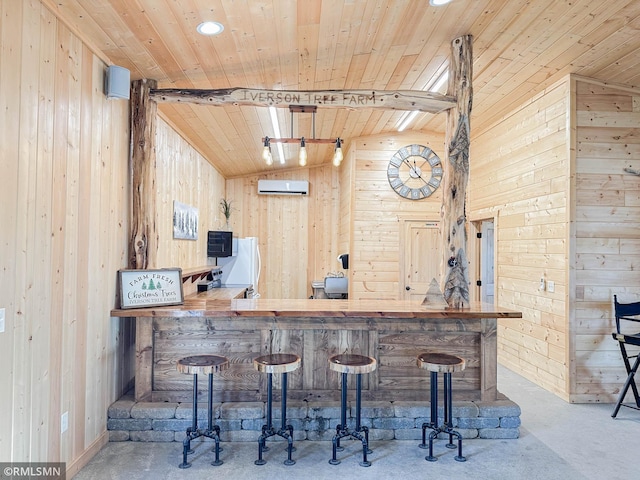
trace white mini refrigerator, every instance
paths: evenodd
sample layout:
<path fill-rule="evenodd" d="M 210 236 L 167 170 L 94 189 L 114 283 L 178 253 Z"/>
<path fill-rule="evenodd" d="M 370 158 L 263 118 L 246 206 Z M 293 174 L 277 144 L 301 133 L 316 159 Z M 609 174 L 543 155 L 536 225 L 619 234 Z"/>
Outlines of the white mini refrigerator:
<path fill-rule="evenodd" d="M 260 296 L 258 292 L 258 285 L 261 267 L 261 261 L 257 237 L 248 237 L 244 238 L 233 238 L 232 242 L 232 256 L 219 258 L 217 260 L 222 272 L 221 279 L 222 286 L 248 286 L 247 296 L 251 298 L 256 298 Z"/>

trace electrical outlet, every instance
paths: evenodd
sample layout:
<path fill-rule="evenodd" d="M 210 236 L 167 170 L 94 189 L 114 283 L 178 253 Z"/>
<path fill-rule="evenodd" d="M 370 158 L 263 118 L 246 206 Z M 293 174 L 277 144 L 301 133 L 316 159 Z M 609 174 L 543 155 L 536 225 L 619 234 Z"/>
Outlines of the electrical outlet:
<path fill-rule="evenodd" d="M 540 279 L 539 288 L 539 290 L 544 291 L 545 289 L 545 280 L 542 276 Z"/>
<path fill-rule="evenodd" d="M 547 284 L 547 291 L 551 293 L 553 293 L 555 290 L 555 282 L 553 281 L 548 281 Z"/>
<path fill-rule="evenodd" d="M 4 332 L 5 330 L 5 308 L 1 308 L 0 311 L 0 333 Z"/>
<path fill-rule="evenodd" d="M 67 431 L 68 427 L 68 412 L 69 411 L 65 412 L 61 415 L 61 433 L 63 433 Z"/>

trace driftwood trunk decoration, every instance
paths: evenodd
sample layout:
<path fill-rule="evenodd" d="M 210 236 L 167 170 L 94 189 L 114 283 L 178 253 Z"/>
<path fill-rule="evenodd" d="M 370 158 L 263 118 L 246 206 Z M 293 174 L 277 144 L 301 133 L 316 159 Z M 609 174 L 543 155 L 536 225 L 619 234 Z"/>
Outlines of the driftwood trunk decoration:
<path fill-rule="evenodd" d="M 469 281 L 467 256 L 466 193 L 469 174 L 470 115 L 472 104 L 472 35 L 466 35 L 455 39 L 452 43 L 452 51 L 448 93 L 454 93 L 457 100 L 456 107 L 447 111 L 446 149 L 445 154 L 443 182 L 442 229 L 443 262 L 443 295 L 450 308 L 469 307 Z"/>
<path fill-rule="evenodd" d="M 133 82 L 131 92 L 131 159 L 132 181 L 132 199 L 131 226 L 129 248 L 129 269 L 143 269 L 156 267 L 158 240 L 158 235 L 156 223 L 157 212 L 156 201 L 156 171 L 155 138 L 157 107 L 156 102 L 150 99 L 149 93 L 158 83 L 154 80 L 143 79 Z"/>

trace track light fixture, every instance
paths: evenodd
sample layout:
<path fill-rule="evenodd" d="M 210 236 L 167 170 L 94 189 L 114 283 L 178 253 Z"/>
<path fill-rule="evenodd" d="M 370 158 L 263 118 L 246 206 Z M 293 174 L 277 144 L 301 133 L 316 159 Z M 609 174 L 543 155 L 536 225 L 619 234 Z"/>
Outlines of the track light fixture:
<path fill-rule="evenodd" d="M 262 156 L 266 164 L 270 166 L 274 163 L 271 153 L 270 146 L 271 142 L 278 144 L 280 155 L 280 162 L 284 165 L 284 155 L 280 144 L 287 143 L 296 143 L 300 145 L 298 160 L 300 166 L 306 166 L 308 158 L 306 147 L 306 143 L 321 144 L 335 144 L 334 154 L 332 163 L 336 166 L 340 166 L 343 156 L 341 147 L 342 141 L 340 138 L 334 139 L 321 139 L 315 138 L 315 114 L 318 106 L 293 105 L 289 105 L 289 109 L 291 113 L 291 138 L 273 138 L 266 136 L 263 139 L 263 152 Z M 293 136 L 294 113 L 312 113 L 313 117 L 312 130 L 312 138 L 302 137 L 297 138 Z M 275 108 L 270 106 L 270 113 L 275 134 L 279 137 L 280 130 L 275 113 Z"/>

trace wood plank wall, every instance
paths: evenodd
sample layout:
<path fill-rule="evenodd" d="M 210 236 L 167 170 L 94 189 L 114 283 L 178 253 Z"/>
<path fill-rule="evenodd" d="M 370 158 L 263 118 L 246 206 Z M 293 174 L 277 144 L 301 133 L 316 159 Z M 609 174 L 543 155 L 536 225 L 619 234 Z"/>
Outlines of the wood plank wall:
<path fill-rule="evenodd" d="M 640 89 L 620 88 L 585 79 L 575 79 L 572 84 L 576 100 L 576 194 L 575 217 L 576 245 L 571 267 L 575 272 L 575 316 L 572 327 L 575 351 L 571 371 L 571 402 L 614 402 L 626 376 L 618 346 L 611 336 L 615 326 L 612 301 L 614 293 L 620 302 L 640 301 L 640 279 L 637 268 L 640 258 L 640 177 L 623 172 L 625 167 L 640 169 Z"/>
<path fill-rule="evenodd" d="M 579 77 L 567 77 L 483 132 L 476 132 L 472 140 L 470 186 L 471 220 L 494 219 L 496 228 L 496 298 L 499 305 L 523 311 L 523 320 L 499 320 L 499 361 L 566 400 L 576 403 L 614 401 L 626 376 L 617 344 L 609 337 L 614 328 L 612 297 L 616 293 L 623 302 L 640 300 L 640 280 L 635 273 L 639 239 L 640 203 L 638 196 L 640 177 L 624 173 L 625 166 L 640 170 L 640 91 L 629 87 L 608 85 Z M 555 282 L 555 292 L 539 289 L 540 278 Z"/>
<path fill-rule="evenodd" d="M 225 220 L 219 209 L 219 204 L 225 193 L 225 179 L 212 165 L 163 120 L 158 119 L 156 135 L 157 188 L 158 197 L 156 203 L 158 211 L 157 227 L 159 236 L 158 251 L 158 268 L 172 267 L 193 268 L 215 263 L 214 259 L 207 259 L 206 248 L 208 230 L 217 230 L 224 227 Z M 197 208 L 199 221 L 198 240 L 173 239 L 173 221 L 174 201 Z M 197 285 L 189 280 L 184 285 L 185 295 L 195 292 Z"/>
<path fill-rule="evenodd" d="M 496 301 L 500 306 L 522 311 L 523 319 L 499 321 L 498 349 L 499 361 L 545 388 L 568 400 L 569 393 L 568 376 L 569 357 L 568 293 L 569 221 L 569 107 L 569 82 L 565 80 L 549 88 L 502 119 L 486 131 L 472 132 L 469 195 L 469 219 L 475 221 L 492 218 L 495 222 Z M 540 278 L 555 282 L 555 293 L 539 289 Z"/>
<path fill-rule="evenodd" d="M 430 147 L 443 159 L 444 137 L 435 134 L 429 135 L 412 132 L 387 136 L 358 138 L 353 140 L 351 146 L 354 164 L 352 168 L 351 187 L 344 186 L 341 190 L 345 192 L 352 190 L 350 221 L 351 237 L 350 268 L 350 298 L 359 299 L 400 299 L 400 250 L 406 246 L 400 245 L 400 217 L 405 216 L 418 216 L 428 220 L 439 221 L 442 201 L 441 187 L 425 200 L 415 201 L 402 198 L 390 187 L 387 177 L 387 167 L 392 155 L 401 147 L 413 144 L 420 144 Z"/>
<path fill-rule="evenodd" d="M 107 407 L 126 389 L 133 372 L 123 360 L 131 336 L 130 323 L 108 317 L 114 305 L 117 270 L 126 264 L 129 201 L 128 182 L 128 101 L 107 100 L 103 93 L 104 64 L 39 1 L 0 0 L 0 169 L 4 183 L 0 193 L 2 235 L 0 245 L 0 308 L 6 309 L 6 331 L 0 334 L 0 455 L 2 461 L 66 461 L 72 475 L 76 465 L 91 456 L 109 439 L 106 430 Z M 61 434 L 61 415 L 68 411 L 68 430 Z"/>
<path fill-rule="evenodd" d="M 389 186 L 386 174 L 389 159 L 400 147 L 414 143 L 426 145 L 442 155 L 442 137 L 437 135 L 427 136 L 413 133 L 370 138 L 352 139 L 345 153 L 345 159 L 338 170 L 332 165 L 228 180 L 226 190 L 236 209 L 231 224 L 235 236 L 258 236 L 263 260 L 263 272 L 260 282 L 260 294 L 266 298 L 308 298 L 311 294 L 311 281 L 323 279 L 329 273 L 343 273 L 350 278 L 350 298 L 363 299 L 372 298 L 397 299 L 399 291 L 399 215 L 424 215 L 425 219 L 439 220 L 441 201 L 440 189 L 431 198 L 420 201 L 412 201 L 401 198 Z M 306 197 L 257 195 L 257 183 L 259 178 L 305 180 L 310 181 L 310 194 Z M 350 268 L 345 272 L 336 259 L 341 253 L 350 253 Z M 306 272 L 306 275 L 292 275 L 292 272 Z"/>
<path fill-rule="evenodd" d="M 235 236 L 241 237 L 258 236 L 262 262 L 262 270 L 259 285 L 259 292 L 263 298 L 307 298 L 312 294 L 311 285 L 312 280 L 322 280 L 330 272 L 342 271 L 336 259 L 341 252 L 338 248 L 338 232 L 340 225 L 340 204 L 339 171 L 331 165 L 306 169 L 299 169 L 263 175 L 229 179 L 226 183 L 226 194 L 234 209 L 230 224 Z M 309 180 L 309 196 L 257 195 L 257 184 L 259 179 Z"/>
<path fill-rule="evenodd" d="M 351 188 L 355 167 L 355 148 L 345 149 L 344 159 L 340 167 L 340 175 L 339 182 L 342 187 L 339 199 L 339 214 L 340 224 L 338 233 L 339 237 L 338 242 L 340 252 L 347 253 L 352 251 L 351 239 L 351 210 L 355 194 L 355 190 Z"/>

